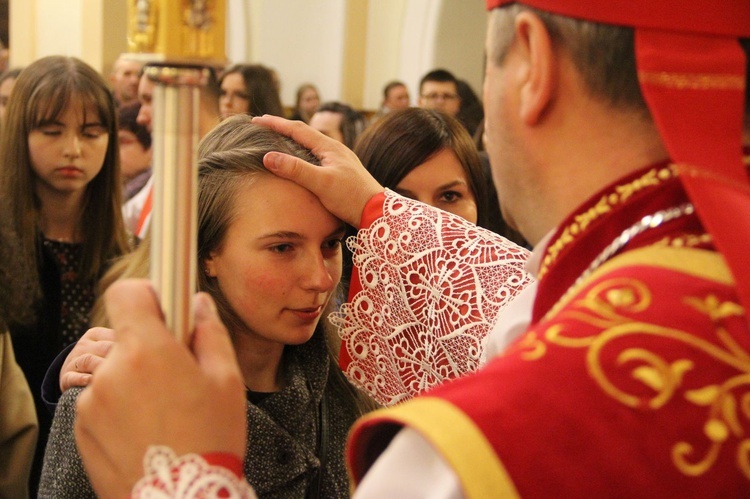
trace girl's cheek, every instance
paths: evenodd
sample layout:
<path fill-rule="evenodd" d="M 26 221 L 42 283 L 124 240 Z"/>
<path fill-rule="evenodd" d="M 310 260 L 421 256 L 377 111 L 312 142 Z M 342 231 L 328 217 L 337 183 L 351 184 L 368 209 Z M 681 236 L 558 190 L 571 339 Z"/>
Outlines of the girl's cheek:
<path fill-rule="evenodd" d="M 273 296 L 282 297 L 287 295 L 290 281 L 292 279 L 291 275 L 291 271 L 279 269 L 275 271 L 269 271 L 266 269 L 246 275 L 245 281 L 247 286 L 250 286 L 265 296 L 269 297 Z"/>

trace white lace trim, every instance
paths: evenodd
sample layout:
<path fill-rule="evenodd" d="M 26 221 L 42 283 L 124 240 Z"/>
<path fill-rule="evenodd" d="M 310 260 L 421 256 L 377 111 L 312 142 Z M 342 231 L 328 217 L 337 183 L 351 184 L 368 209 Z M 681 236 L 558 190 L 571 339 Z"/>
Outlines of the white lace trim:
<path fill-rule="evenodd" d="M 171 448 L 163 446 L 150 446 L 144 457 L 144 477 L 134 485 L 131 497 L 139 499 L 168 499 L 180 498 L 201 499 L 220 498 L 243 499 L 255 499 L 256 495 L 247 482 L 223 467 L 210 465 L 200 455 L 190 454 L 178 457 Z"/>
<path fill-rule="evenodd" d="M 492 327 L 499 311 L 531 281 L 524 265 L 530 252 L 496 234 L 476 226 L 459 217 L 386 191 L 382 217 L 348 241 L 363 289 L 331 317 L 352 360 L 345 370 L 349 379 L 384 405 L 391 405 L 408 399 L 444 381 L 473 371 L 478 368 L 485 338 Z"/>

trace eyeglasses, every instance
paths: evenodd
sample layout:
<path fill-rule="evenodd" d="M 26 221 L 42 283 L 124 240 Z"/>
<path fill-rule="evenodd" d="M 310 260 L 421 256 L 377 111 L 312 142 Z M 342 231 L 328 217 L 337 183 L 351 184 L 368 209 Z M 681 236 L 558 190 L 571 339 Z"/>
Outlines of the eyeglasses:
<path fill-rule="evenodd" d="M 427 101 L 435 101 L 439 100 L 448 101 L 452 101 L 458 99 L 458 95 L 451 93 L 431 93 L 429 94 L 422 94 L 421 97 Z"/>

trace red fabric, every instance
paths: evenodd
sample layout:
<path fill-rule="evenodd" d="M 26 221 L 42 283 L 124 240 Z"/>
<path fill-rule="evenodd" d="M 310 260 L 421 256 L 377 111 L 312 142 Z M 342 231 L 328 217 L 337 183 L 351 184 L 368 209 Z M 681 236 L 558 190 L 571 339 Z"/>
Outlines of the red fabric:
<path fill-rule="evenodd" d="M 750 266 L 747 261 L 746 245 L 750 239 L 750 217 L 736 217 L 740 213 L 750 213 L 750 186 L 742 156 L 741 138 L 744 112 L 745 56 L 736 40 L 694 35 L 680 35 L 641 29 L 636 31 L 636 53 L 641 87 L 654 119 L 671 157 L 675 162 L 686 165 L 680 178 L 704 225 L 714 238 L 715 244 L 727 260 L 737 282 L 741 302 L 750 307 Z M 750 24 L 750 16 L 744 20 Z"/>
<path fill-rule="evenodd" d="M 562 247 L 555 244 L 566 238 L 562 227 L 548 246 L 562 248 L 539 285 L 537 300 L 547 305 L 535 308 L 535 324 L 504 353 L 475 374 L 456 380 L 425 395 L 445 399 L 473 419 L 494 449 L 522 497 L 608 497 L 614 495 L 626 497 L 743 497 L 750 486 L 750 469 L 744 464 L 747 415 L 739 405 L 750 396 L 747 374 L 750 369 L 750 330 L 734 286 L 664 268 L 658 261 L 645 261 L 617 268 L 585 284 L 554 316 L 544 318 L 578 276 L 568 273 L 572 266 L 584 270 L 591 260 L 582 254 L 597 254 L 637 219 L 687 200 L 678 178 L 666 164 L 645 169 L 600 192 L 576 211 L 567 222 L 584 219 L 591 208 L 609 200 L 609 206 Z M 689 246 L 705 255 L 712 250 L 696 215 L 686 215 L 636 236 L 622 251 L 643 251 L 646 247 Z M 360 472 L 368 468 L 398 427 L 386 415 L 353 430 L 349 450 L 350 464 Z M 616 192 L 629 192 L 623 203 L 612 201 Z M 723 210 L 737 218 L 738 212 Z"/>
<path fill-rule="evenodd" d="M 724 0 L 720 2 L 713 0 L 613 0 L 601 1 L 579 0 L 522 0 L 518 2 L 511 0 L 487 0 L 487 10 L 513 3 L 520 3 L 542 10 L 570 17 L 609 24 L 643 28 L 654 28 L 667 30 L 744 37 L 750 36 L 750 3 L 746 0 Z"/>
<path fill-rule="evenodd" d="M 383 191 L 372 197 L 364 207 L 360 222 L 360 229 L 369 228 L 372 224 L 375 221 L 383 216 L 383 208 L 385 197 L 385 192 Z"/>
<path fill-rule="evenodd" d="M 633 266 L 611 273 L 591 283 L 554 318 L 536 326 L 506 352 L 476 373 L 439 388 L 426 396 L 443 398 L 466 413 L 480 428 L 497 453 L 521 497 L 643 497 L 744 497 L 750 485 L 750 477 L 742 473 L 740 455 L 744 456 L 742 430 L 729 430 L 728 438 L 718 443 L 715 461 L 709 458 L 714 444 L 706 435 L 710 424 L 727 428 L 737 419 L 738 428 L 746 428 L 747 420 L 734 404 L 750 395 L 747 384 L 742 382 L 750 365 L 745 354 L 750 353 L 750 332 L 743 316 L 711 317 L 687 299 L 713 296 L 724 306 L 737 301 L 732 288 L 652 266 Z M 353 429 L 348 452 L 349 462 L 357 477 L 370 466 L 399 427 L 388 419 L 387 414 Z M 607 306 L 610 290 L 632 286 L 637 306 Z M 650 354 L 664 363 L 664 392 L 642 380 L 639 375 L 643 370 L 659 371 L 659 363 L 649 364 Z M 676 454 L 690 467 L 696 470 L 695 476 L 675 466 Z M 570 341 L 567 345 L 549 341 L 552 330 Z M 538 345 L 544 345 L 544 355 L 534 358 Z M 711 400 L 711 387 L 718 388 L 716 399 Z"/>
<path fill-rule="evenodd" d="M 463 409 L 481 428 L 502 461 L 522 497 L 546 497 L 552 494 L 568 497 L 639 497 L 645 493 L 652 497 L 738 497 L 747 493 L 750 477 L 743 475 L 737 458 L 742 452 L 742 437 L 732 435 L 719 446 L 716 461 L 695 477 L 677 468 L 672 457 L 684 442 L 691 450 L 684 456 L 686 461 L 696 465 L 709 455 L 712 443 L 704 431 L 713 418 L 712 406 L 691 401 L 691 395 L 712 386 L 727 387 L 730 400 L 741 400 L 748 395 L 747 384 L 733 385 L 732 379 L 740 380 L 749 366 L 748 359 L 725 362 L 710 350 L 727 351 L 720 335 L 726 333 L 742 352 L 750 352 L 750 332 L 743 316 L 714 319 L 691 305 L 686 298 L 714 295 L 721 303 L 737 302 L 733 289 L 674 272 L 645 266 L 633 267 L 607 275 L 583 290 L 575 300 L 551 321 L 540 324 L 515 344 L 510 352 L 489 364 L 474 377 L 462 379 L 432 393 Z M 654 406 L 659 391 L 638 379 L 639 370 L 651 368 L 646 356 L 638 357 L 639 353 L 652 354 L 670 368 L 676 390 L 665 395 L 663 406 Z M 650 299 L 645 307 L 593 307 L 607 303 L 607 293 L 620 278 L 622 283 L 646 285 Z M 560 336 L 581 341 L 578 346 L 559 346 L 547 340 L 551 331 L 559 331 Z M 524 343 L 533 335 L 546 347 L 545 355 L 536 360 L 528 357 L 535 348 Z M 607 392 L 608 388 L 634 401 L 631 407 Z M 603 375 L 607 383 L 597 383 L 596 375 Z M 734 418 L 732 410 L 724 416 Z M 600 293 L 591 291 L 601 285 Z M 741 416 L 743 427 L 748 420 Z"/>
<path fill-rule="evenodd" d="M 383 216 L 383 207 L 385 199 L 385 192 L 381 192 L 372 197 L 365 206 L 361 217 L 359 229 L 369 228 L 372 223 Z M 358 269 L 355 265 L 352 270 L 348 300 L 349 301 L 359 292 L 362 290 Z M 339 354 L 339 366 L 345 371 L 347 367 L 352 361 L 351 357 L 346 349 L 342 348 Z"/>
<path fill-rule="evenodd" d="M 207 453 L 200 455 L 209 465 L 222 467 L 231 472 L 238 478 L 241 479 L 244 477 L 243 470 L 243 461 L 241 458 L 234 454 L 226 452 L 215 452 L 211 453 Z"/>
<path fill-rule="evenodd" d="M 704 225 L 714 238 L 717 247 L 725 257 L 736 280 L 741 303 L 750 309 L 750 266 L 745 255 L 750 236 L 750 223 L 745 216 L 740 222 L 731 214 L 750 213 L 750 184 L 742 162 L 742 134 L 747 62 L 736 37 L 750 37 L 750 0 L 697 0 L 686 2 L 679 0 L 614 0 L 606 2 L 590 2 L 583 0 L 522 0 L 523 4 L 571 17 L 636 28 L 635 49 L 640 85 L 652 116 L 672 160 L 685 166 L 693 174 L 681 176 L 682 182 Z M 504 0 L 487 0 L 488 10 L 511 2 Z M 722 202 L 727 195 L 732 205 Z"/>
<path fill-rule="evenodd" d="M 643 93 L 662 137 L 673 161 L 704 167 L 737 182 L 748 183 L 741 157 L 741 143 L 744 104 L 745 60 L 743 51 L 736 40 L 706 36 L 670 34 L 652 30 L 637 30 L 635 41 L 639 76 Z"/>
<path fill-rule="evenodd" d="M 564 220 L 557 230 L 546 249 L 539 275 L 540 281 L 545 284 L 539 288 L 535 299 L 532 322 L 536 323 L 548 312 L 607 245 L 620 236 L 622 232 L 645 216 L 666 208 L 678 206 L 688 201 L 674 168 L 665 162 L 638 171 L 610 185 L 599 194 L 591 197 Z M 673 228 L 669 224 L 649 230 L 650 239 L 634 239 L 628 244 L 627 249 L 636 248 L 669 235 Z M 705 232 L 696 216 L 683 221 L 682 232 L 698 234 Z M 624 190 L 630 193 L 628 198 L 619 197 L 616 192 L 624 186 L 628 187 Z M 580 222 L 581 217 L 589 221 L 584 227 Z M 654 189 L 659 189 L 659 196 L 653 196 Z M 552 280 L 547 276 L 554 274 Z M 580 216 L 587 212 L 587 217 Z"/>
<path fill-rule="evenodd" d="M 750 256 L 747 249 L 747 244 L 750 239 L 750 188 L 745 184 L 733 184 L 724 179 L 702 175 L 685 174 L 680 176 L 690 197 L 696 205 L 700 218 L 713 236 L 715 245 L 725 258 L 738 284 L 737 290 L 741 303 L 750 311 Z"/>
<path fill-rule="evenodd" d="M 152 210 L 153 196 L 153 185 L 148 193 L 143 206 L 141 210 L 135 231 L 135 234 L 142 238 L 146 235 L 143 232 L 144 226 Z"/>

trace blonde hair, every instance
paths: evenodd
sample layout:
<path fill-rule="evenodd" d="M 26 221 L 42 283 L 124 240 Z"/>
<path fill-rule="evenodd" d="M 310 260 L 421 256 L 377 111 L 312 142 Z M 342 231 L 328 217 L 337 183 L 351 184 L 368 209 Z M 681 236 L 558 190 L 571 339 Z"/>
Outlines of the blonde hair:
<path fill-rule="evenodd" d="M 245 185 L 261 175 L 273 175 L 263 167 L 263 158 L 268 151 L 277 151 L 292 155 L 314 164 L 320 164 L 313 154 L 291 139 L 265 128 L 253 125 L 249 115 L 236 115 L 222 122 L 199 145 L 199 183 L 198 276 L 199 288 L 210 293 L 216 302 L 220 316 L 231 332 L 241 321 L 224 297 L 215 278 L 208 277 L 202 269 L 202 263 L 215 250 L 220 247 L 233 218 L 238 187 Z M 328 383 L 332 391 L 360 415 L 377 407 L 371 399 L 350 384 L 339 367 L 337 360 L 340 339 L 335 329 L 326 319 L 319 323 L 314 334 L 324 336 L 329 354 L 329 374 Z M 323 316 L 327 318 L 337 303 L 335 295 L 329 301 Z"/>
<path fill-rule="evenodd" d="M 199 146 L 198 245 L 198 264 L 201 269 L 204 262 L 222 243 L 233 218 L 238 188 L 254 181 L 258 176 L 273 175 L 263 167 L 263 156 L 270 151 L 278 151 L 293 155 L 314 163 L 318 161 L 311 153 L 291 140 L 268 129 L 252 125 L 249 115 L 238 115 L 225 120 L 207 135 Z M 209 292 L 215 299 L 220 316 L 230 330 L 236 330 L 242 322 L 223 296 L 216 280 L 198 271 L 198 286 L 200 290 Z"/>
<path fill-rule="evenodd" d="M 198 289 L 212 294 L 222 320 L 230 331 L 236 329 L 240 320 L 224 298 L 215 279 L 209 279 L 202 270 L 204 261 L 222 242 L 233 217 L 237 188 L 250 182 L 258 175 L 273 175 L 263 167 L 263 157 L 268 151 L 276 150 L 295 155 L 309 161 L 316 161 L 310 152 L 288 139 L 272 131 L 251 124 L 249 115 L 238 115 L 225 120 L 209 133 L 199 145 L 198 246 L 197 256 L 198 264 Z M 116 280 L 127 278 L 147 278 L 149 273 L 150 253 L 150 229 L 137 249 L 115 261 L 99 283 L 100 295 Z M 93 325 L 106 325 L 107 321 L 102 300 L 98 300 L 93 309 L 91 319 Z"/>
<path fill-rule="evenodd" d="M 93 327 L 111 327 L 107 317 L 103 299 L 104 291 L 112 284 L 118 280 L 129 278 L 147 278 L 149 274 L 150 254 L 149 247 L 150 249 L 150 229 L 135 250 L 116 259 L 98 282 L 98 298 L 95 302 L 90 314 L 90 325 Z"/>

